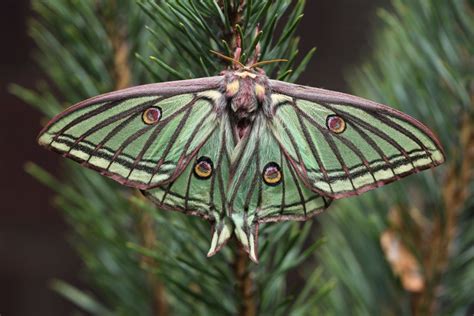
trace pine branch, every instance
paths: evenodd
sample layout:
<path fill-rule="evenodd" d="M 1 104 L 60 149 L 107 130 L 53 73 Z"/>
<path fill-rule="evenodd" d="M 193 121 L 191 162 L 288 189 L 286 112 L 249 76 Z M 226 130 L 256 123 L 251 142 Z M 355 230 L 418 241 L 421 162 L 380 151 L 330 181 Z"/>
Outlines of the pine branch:
<path fill-rule="evenodd" d="M 127 42 L 128 32 L 126 28 L 126 24 L 117 14 L 117 0 L 113 0 L 108 2 L 109 7 L 107 9 L 109 12 L 102 13 L 105 19 L 105 28 L 109 40 L 110 40 L 113 53 L 113 66 L 110 70 L 113 75 L 115 89 L 118 90 L 130 87 L 131 83 L 131 71 L 129 63 L 129 46 Z"/>
<path fill-rule="evenodd" d="M 239 4 L 237 6 L 233 5 L 228 1 L 224 0 L 218 0 L 217 2 L 220 9 L 225 15 L 224 20 L 228 20 L 228 25 L 223 24 L 224 28 L 222 29 L 223 39 L 226 43 L 230 44 L 229 47 L 232 53 L 236 49 L 237 41 L 237 35 L 241 36 L 237 32 L 237 26 L 239 26 L 242 20 L 242 16 L 244 9 L 247 5 L 246 0 L 239 0 Z"/>
<path fill-rule="evenodd" d="M 152 296 L 153 303 L 152 310 L 154 315 L 165 316 L 169 314 L 169 308 L 164 285 L 156 277 L 152 271 L 158 269 L 159 263 L 150 256 L 142 255 L 141 262 L 142 267 L 148 271 L 147 278 L 153 293 Z M 136 232 L 142 236 L 142 245 L 143 249 L 155 249 L 157 246 L 158 240 L 156 232 L 155 222 L 152 216 L 141 208 L 134 207 L 139 216 L 141 217 Z M 137 195 L 136 198 L 144 200 L 143 195 Z"/>
<path fill-rule="evenodd" d="M 240 316 L 257 316 L 257 304 L 255 295 L 256 295 L 254 278 L 251 271 L 249 267 L 251 262 L 250 261 L 247 254 L 241 246 L 237 245 L 235 252 L 234 269 L 237 282 L 237 286 L 240 299 L 240 308 L 238 314 Z"/>

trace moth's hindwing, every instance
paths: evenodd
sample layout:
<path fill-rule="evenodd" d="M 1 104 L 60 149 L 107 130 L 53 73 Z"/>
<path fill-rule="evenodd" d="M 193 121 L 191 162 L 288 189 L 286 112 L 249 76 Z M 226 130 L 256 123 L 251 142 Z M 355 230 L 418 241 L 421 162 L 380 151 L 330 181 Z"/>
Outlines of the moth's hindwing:
<path fill-rule="evenodd" d="M 284 154 L 270 130 L 270 124 L 263 114 L 259 114 L 256 118 L 249 136 L 246 140 L 239 144 L 231 160 L 231 173 L 228 198 L 228 204 L 231 209 L 232 219 L 235 226 L 235 234 L 253 260 L 257 262 L 257 240 L 258 224 L 264 222 L 291 220 L 305 220 L 325 209 L 329 206 L 331 199 L 322 196 L 306 187 Z"/>
<path fill-rule="evenodd" d="M 217 79 L 205 85 L 196 87 L 196 80 L 137 87 L 94 98 L 75 105 L 52 119 L 39 136 L 39 144 L 58 152 L 123 184 L 143 189 L 147 189 L 172 180 L 179 175 L 217 126 L 218 120 L 215 108 L 219 92 L 215 90 L 205 90 L 206 86 L 217 86 Z"/>
<path fill-rule="evenodd" d="M 181 175 L 174 181 L 164 186 L 142 192 L 157 205 L 161 208 L 180 211 L 190 215 L 197 215 L 209 220 L 212 224 L 213 235 L 208 256 L 212 256 L 220 250 L 232 235 L 233 225 L 228 217 L 228 210 L 226 200 L 228 192 L 227 187 L 229 182 L 230 160 L 231 151 L 235 146 L 230 123 L 226 113 L 223 113 L 220 119 L 220 125 L 200 149 Z"/>
<path fill-rule="evenodd" d="M 192 215 L 197 215 L 213 221 L 217 221 L 225 215 L 226 207 L 226 199 L 230 160 L 229 154 L 226 149 L 226 143 L 233 142 L 231 131 L 228 120 L 225 114 L 219 120 L 219 125 L 200 149 L 186 168 L 175 180 L 166 185 L 158 187 L 145 191 L 144 194 L 161 207 L 173 210 L 177 210 Z"/>
<path fill-rule="evenodd" d="M 339 198 L 361 193 L 393 181 L 409 174 L 441 164 L 445 159 L 440 143 L 429 129 L 409 116 L 386 106 L 345 94 L 319 89 L 298 86 L 272 80 L 274 117 L 272 121 L 272 130 L 276 138 L 300 176 L 311 189 L 323 195 L 334 198 Z"/>

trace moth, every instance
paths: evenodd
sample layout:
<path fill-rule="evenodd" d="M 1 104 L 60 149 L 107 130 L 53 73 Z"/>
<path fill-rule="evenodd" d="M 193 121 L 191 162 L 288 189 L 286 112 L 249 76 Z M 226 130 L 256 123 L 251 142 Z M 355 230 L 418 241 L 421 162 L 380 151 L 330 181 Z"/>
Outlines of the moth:
<path fill-rule="evenodd" d="M 304 86 L 269 79 L 260 67 L 262 62 L 247 67 L 237 62 L 239 67 L 224 71 L 218 76 L 145 85 L 101 95 L 74 105 L 52 119 L 39 134 L 39 144 L 121 183 L 140 190 L 160 208 L 202 217 L 212 223 L 212 238 L 208 257 L 217 253 L 234 234 L 251 259 L 257 263 L 258 228 L 260 223 L 294 220 L 301 221 L 306 220 L 328 208 L 333 200 L 360 194 L 425 169 L 440 165 L 444 160 L 443 148 L 435 135 L 425 126 L 410 116 L 384 105 L 343 93 Z"/>

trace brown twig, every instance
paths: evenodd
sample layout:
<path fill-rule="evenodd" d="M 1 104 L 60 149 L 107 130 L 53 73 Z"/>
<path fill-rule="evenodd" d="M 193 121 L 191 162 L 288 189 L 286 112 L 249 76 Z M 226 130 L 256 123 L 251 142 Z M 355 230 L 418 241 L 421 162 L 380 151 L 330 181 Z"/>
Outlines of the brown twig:
<path fill-rule="evenodd" d="M 247 1 L 241 0 L 238 6 L 230 8 L 229 15 L 228 14 L 230 24 L 232 29 L 222 29 L 222 36 L 225 41 L 230 45 L 230 48 L 233 52 L 239 45 L 238 40 L 238 36 L 237 32 L 235 28 L 236 25 L 241 23 L 242 19 L 242 14 Z M 224 6 L 224 0 L 218 0 L 219 5 L 223 10 Z"/>
<path fill-rule="evenodd" d="M 118 20 L 121 20 L 118 14 L 117 5 L 116 1 L 110 1 L 107 8 L 108 12 L 103 13 L 106 17 L 105 27 L 113 50 L 113 66 L 111 69 L 112 74 L 115 84 L 115 89 L 119 90 L 129 87 L 131 84 L 131 72 L 129 62 L 129 46 L 127 40 L 127 34 L 126 23 L 122 23 Z"/>
<path fill-rule="evenodd" d="M 148 280 L 153 292 L 153 307 L 154 315 L 161 316 L 168 315 L 169 309 L 165 294 L 165 289 L 162 283 L 158 281 L 156 277 L 153 273 L 149 272 L 147 275 Z M 138 225 L 138 229 L 141 234 L 143 246 L 146 249 L 155 249 L 156 247 L 157 237 L 155 232 L 154 221 L 152 217 L 149 213 L 139 210 L 141 215 Z M 156 269 L 158 263 L 151 257 L 143 255 L 141 259 L 142 266 L 148 269 L 151 268 Z M 139 195 L 142 199 L 143 196 Z"/>
<path fill-rule="evenodd" d="M 255 295 L 255 287 L 253 275 L 249 269 L 250 261 L 247 254 L 244 250 L 240 244 L 237 246 L 234 264 L 234 269 L 235 275 L 237 282 L 237 289 L 241 300 L 238 316 L 253 316 L 257 315 L 257 307 Z"/>

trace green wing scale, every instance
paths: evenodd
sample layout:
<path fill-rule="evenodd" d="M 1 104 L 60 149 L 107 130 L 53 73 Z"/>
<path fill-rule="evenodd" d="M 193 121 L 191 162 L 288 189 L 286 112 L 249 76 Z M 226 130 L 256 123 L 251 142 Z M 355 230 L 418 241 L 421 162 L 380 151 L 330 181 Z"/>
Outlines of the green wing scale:
<path fill-rule="evenodd" d="M 424 125 L 407 115 L 384 105 L 342 93 L 296 85 L 268 79 L 262 71 L 245 66 L 240 69 L 225 71 L 220 76 L 140 86 L 92 98 L 71 107 L 51 120 L 39 135 L 40 144 L 125 185 L 137 188 L 160 208 L 202 217 L 211 223 L 213 232 L 208 256 L 215 255 L 234 234 L 253 261 L 258 262 L 258 229 L 260 223 L 294 220 L 306 220 L 326 209 L 334 199 L 356 195 L 442 163 L 444 155 L 441 145 L 432 132 Z"/>

